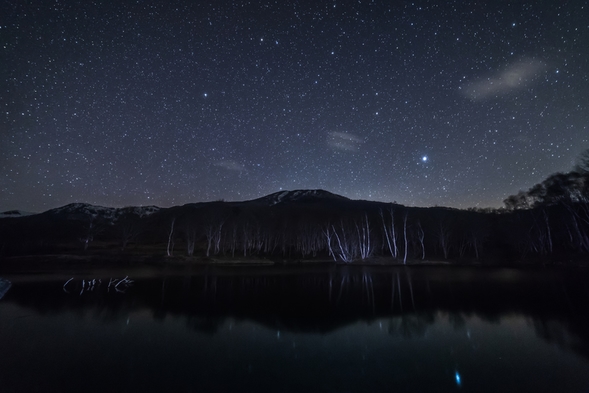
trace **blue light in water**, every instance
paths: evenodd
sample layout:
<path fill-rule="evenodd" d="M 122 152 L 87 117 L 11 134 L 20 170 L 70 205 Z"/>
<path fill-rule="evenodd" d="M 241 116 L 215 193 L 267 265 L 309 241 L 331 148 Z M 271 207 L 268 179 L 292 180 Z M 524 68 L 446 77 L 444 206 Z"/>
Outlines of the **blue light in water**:
<path fill-rule="evenodd" d="M 457 385 L 460 386 L 461 386 L 461 377 L 459 373 L 457 372 L 459 371 L 455 371 L 455 380 Z"/>

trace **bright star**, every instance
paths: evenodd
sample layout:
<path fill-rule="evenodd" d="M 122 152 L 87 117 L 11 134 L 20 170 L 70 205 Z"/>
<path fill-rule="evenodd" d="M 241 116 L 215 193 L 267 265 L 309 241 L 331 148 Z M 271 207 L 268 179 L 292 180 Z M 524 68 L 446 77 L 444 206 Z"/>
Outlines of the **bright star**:
<path fill-rule="evenodd" d="M 426 156 L 422 156 L 421 160 L 424 162 L 427 162 L 428 161 L 428 157 Z"/>

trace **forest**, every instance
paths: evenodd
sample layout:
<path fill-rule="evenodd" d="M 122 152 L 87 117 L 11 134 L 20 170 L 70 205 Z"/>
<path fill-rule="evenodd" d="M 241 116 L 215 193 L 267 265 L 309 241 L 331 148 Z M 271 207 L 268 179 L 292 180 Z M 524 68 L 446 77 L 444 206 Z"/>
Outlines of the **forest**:
<path fill-rule="evenodd" d="M 583 153 L 573 171 L 553 174 L 542 182 L 505 199 L 505 207 L 498 209 L 456 209 L 441 207 L 408 207 L 393 203 L 352 200 L 321 190 L 284 191 L 254 200 L 242 202 L 213 201 L 166 208 L 147 207 L 105 208 L 78 203 L 31 216 L 0 218 L 0 260 L 22 255 L 90 255 L 115 256 L 140 255 L 153 257 L 248 260 L 264 259 L 286 263 L 306 261 L 330 261 L 336 263 L 369 263 L 373 262 L 397 264 L 434 262 L 496 264 L 582 264 L 589 260 L 589 150 Z"/>

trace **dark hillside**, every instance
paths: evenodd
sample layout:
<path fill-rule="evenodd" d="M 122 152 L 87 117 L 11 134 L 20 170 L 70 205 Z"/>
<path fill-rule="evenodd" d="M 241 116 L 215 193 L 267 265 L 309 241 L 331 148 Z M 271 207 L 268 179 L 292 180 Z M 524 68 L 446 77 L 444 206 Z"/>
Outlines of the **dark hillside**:
<path fill-rule="evenodd" d="M 530 209 L 498 210 L 460 210 L 441 207 L 419 208 L 379 202 L 352 200 L 321 190 L 281 191 L 252 201 L 193 203 L 169 208 L 145 207 L 109 208 L 77 203 L 34 215 L 0 219 L 0 256 L 7 257 L 25 255 L 57 254 L 175 256 L 222 258 L 263 258 L 282 261 L 319 260 L 348 263 L 356 261 L 398 263 L 444 261 L 462 263 L 502 264 L 513 263 L 578 263 L 586 260 L 589 253 L 589 210 L 586 202 L 576 201 L 566 204 L 541 205 Z"/>

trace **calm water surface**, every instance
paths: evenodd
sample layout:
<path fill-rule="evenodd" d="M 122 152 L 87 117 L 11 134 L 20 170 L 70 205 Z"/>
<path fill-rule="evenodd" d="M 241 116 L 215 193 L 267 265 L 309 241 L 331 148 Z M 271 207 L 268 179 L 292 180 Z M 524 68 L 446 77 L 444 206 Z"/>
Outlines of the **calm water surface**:
<path fill-rule="evenodd" d="M 183 271 L 99 271 L 52 275 L 9 275 L 14 285 L 0 301 L 0 392 L 157 391 L 196 392 L 360 392 L 369 391 L 446 392 L 589 392 L 589 273 L 552 270 L 529 271 L 435 267 L 404 268 L 324 267 L 310 269 L 193 267 Z"/>

